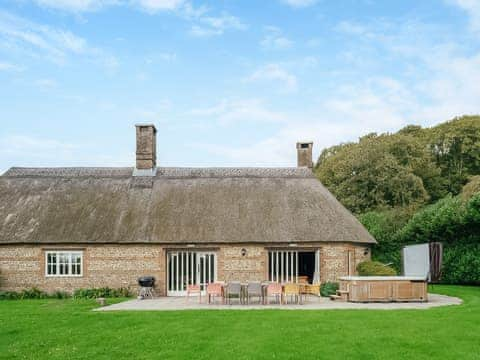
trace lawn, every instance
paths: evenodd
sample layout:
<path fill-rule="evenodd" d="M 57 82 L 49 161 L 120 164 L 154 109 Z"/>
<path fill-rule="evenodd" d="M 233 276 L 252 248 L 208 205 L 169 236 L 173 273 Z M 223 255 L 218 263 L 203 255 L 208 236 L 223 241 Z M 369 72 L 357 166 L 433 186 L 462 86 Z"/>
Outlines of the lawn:
<path fill-rule="evenodd" d="M 190 311 L 168 312 L 92 312 L 96 302 L 85 300 L 34 300 L 0 301 L 0 358 L 11 359 L 177 359 L 229 359 L 321 359 L 480 359 L 480 287 L 435 286 L 434 292 L 461 297 L 465 303 L 460 306 L 450 306 L 425 310 L 404 310 L 390 311 L 366 310 L 288 311 L 275 310 L 255 311 Z"/>

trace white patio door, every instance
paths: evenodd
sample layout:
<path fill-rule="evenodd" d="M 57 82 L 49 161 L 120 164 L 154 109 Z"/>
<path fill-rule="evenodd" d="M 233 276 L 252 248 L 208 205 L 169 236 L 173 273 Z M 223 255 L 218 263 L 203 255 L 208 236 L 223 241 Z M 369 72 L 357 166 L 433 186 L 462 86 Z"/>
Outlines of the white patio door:
<path fill-rule="evenodd" d="M 278 282 L 294 282 L 294 283 L 298 282 L 299 263 L 298 258 L 298 251 L 280 250 L 269 251 L 268 255 L 269 269 L 269 281 Z"/>
<path fill-rule="evenodd" d="M 200 285 L 202 291 L 205 292 L 207 283 L 216 282 L 217 267 L 216 254 L 212 252 L 174 251 L 167 253 L 167 296 L 182 296 L 186 295 L 187 285 L 192 284 Z"/>

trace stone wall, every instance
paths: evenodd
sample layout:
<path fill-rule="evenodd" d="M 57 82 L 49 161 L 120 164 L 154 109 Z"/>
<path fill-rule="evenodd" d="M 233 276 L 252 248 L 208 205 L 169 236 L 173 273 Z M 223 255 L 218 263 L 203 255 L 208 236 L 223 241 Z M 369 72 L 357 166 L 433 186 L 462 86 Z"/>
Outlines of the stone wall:
<path fill-rule="evenodd" d="M 221 248 L 218 255 L 218 279 L 225 281 L 229 281 L 236 280 L 244 282 L 249 281 L 261 281 L 267 279 L 267 269 L 268 253 L 264 246 L 230 246 Z M 242 255 L 242 249 L 246 249 L 245 256 Z"/>
<path fill-rule="evenodd" d="M 144 275 L 152 275 L 161 280 L 158 288 L 163 290 L 165 275 L 164 252 L 161 247 L 153 245 L 99 245 L 95 246 L 56 247 L 28 246 L 0 246 L 0 289 L 17 291 L 27 288 L 35 287 L 48 292 L 52 292 L 57 290 L 70 291 L 80 288 L 92 288 L 105 287 L 116 288 L 125 287 L 133 289 L 137 288 L 137 277 Z M 45 251 L 52 250 L 70 250 L 68 249 L 83 250 L 83 277 L 45 277 Z"/>
<path fill-rule="evenodd" d="M 322 245 L 320 249 L 320 277 L 322 282 L 332 281 L 337 282 L 341 276 L 352 275 L 356 275 L 356 266 L 361 262 L 370 259 L 370 251 L 369 246 L 362 245 L 342 244 L 329 244 L 327 245 Z"/>
<path fill-rule="evenodd" d="M 161 245 L 113 245 L 77 246 L 73 247 L 29 246 L 0 246 L 0 290 L 18 290 L 35 287 L 45 291 L 52 292 L 56 290 L 71 291 L 78 288 L 89 288 L 108 287 L 114 288 L 127 287 L 137 291 L 137 277 L 144 275 L 153 275 L 157 278 L 156 289 L 157 295 L 165 295 L 166 267 L 166 252 Z M 260 281 L 268 279 L 268 245 L 229 245 L 216 247 L 217 259 L 217 278 L 221 281 L 239 280 L 243 282 L 248 281 Z M 349 257 L 350 259 L 350 271 L 353 276 L 357 264 L 362 261 L 370 259 L 369 245 L 337 244 L 322 243 L 302 246 L 298 249 L 320 249 L 320 277 L 322 282 L 329 281 L 338 281 L 339 276 L 349 275 Z M 45 250 L 67 250 L 83 250 L 83 277 L 45 277 Z M 195 251 L 201 251 L 201 247 L 190 250 Z M 242 249 L 246 249 L 245 255 L 242 255 Z M 289 251 L 296 250 L 290 247 Z"/>

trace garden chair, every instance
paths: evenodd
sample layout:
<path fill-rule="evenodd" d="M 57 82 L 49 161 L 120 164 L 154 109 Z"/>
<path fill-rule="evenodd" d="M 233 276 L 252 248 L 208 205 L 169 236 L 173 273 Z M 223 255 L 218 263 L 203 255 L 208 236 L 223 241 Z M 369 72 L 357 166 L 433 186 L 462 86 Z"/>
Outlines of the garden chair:
<path fill-rule="evenodd" d="M 289 296 L 292 301 L 294 298 L 295 303 L 298 303 L 300 298 L 300 292 L 299 285 L 297 284 L 292 283 L 288 283 L 284 285 L 284 299 L 285 303 L 288 303 Z"/>
<path fill-rule="evenodd" d="M 259 298 L 259 302 L 262 303 L 263 297 L 263 295 L 262 286 L 260 282 L 249 282 L 247 286 L 247 304 L 251 303 L 250 302 L 250 298 L 253 297 L 257 297 Z"/>
<path fill-rule="evenodd" d="M 226 287 L 226 291 L 224 295 L 225 297 L 225 301 L 229 304 L 231 304 L 231 299 L 233 298 L 237 298 L 240 304 L 242 303 L 242 287 L 240 282 L 229 282 Z"/>
<path fill-rule="evenodd" d="M 213 297 L 213 301 L 215 302 L 215 298 L 219 297 L 222 298 L 222 304 L 223 302 L 223 296 L 222 285 L 218 283 L 210 283 L 209 285 L 208 283 L 206 290 L 208 299 L 208 303 L 210 304 Z"/>
<path fill-rule="evenodd" d="M 198 295 L 199 299 L 199 303 L 201 303 L 201 290 L 200 285 L 194 284 L 191 284 L 187 285 L 187 302 L 191 295 Z"/>
<path fill-rule="evenodd" d="M 271 283 L 267 285 L 266 294 L 267 299 L 267 304 L 270 304 L 270 297 L 275 297 L 275 298 L 280 305 L 282 302 L 282 285 L 278 283 Z"/>

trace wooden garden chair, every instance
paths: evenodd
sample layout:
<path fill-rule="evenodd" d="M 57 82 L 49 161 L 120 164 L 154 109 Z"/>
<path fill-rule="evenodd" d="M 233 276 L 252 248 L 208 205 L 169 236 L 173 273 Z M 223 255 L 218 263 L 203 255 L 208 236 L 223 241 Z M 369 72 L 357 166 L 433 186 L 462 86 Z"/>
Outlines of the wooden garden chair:
<path fill-rule="evenodd" d="M 284 285 L 284 299 L 285 303 L 288 303 L 288 299 L 290 296 L 290 299 L 295 299 L 295 303 L 299 303 L 300 295 L 300 289 L 298 284 L 292 283 L 288 283 Z"/>
<path fill-rule="evenodd" d="M 208 283 L 206 290 L 208 299 L 208 303 L 210 304 L 213 297 L 213 301 L 215 302 L 215 298 L 219 297 L 222 298 L 222 304 L 223 302 L 223 293 L 222 284 L 218 283 L 210 283 L 209 285 Z"/>

